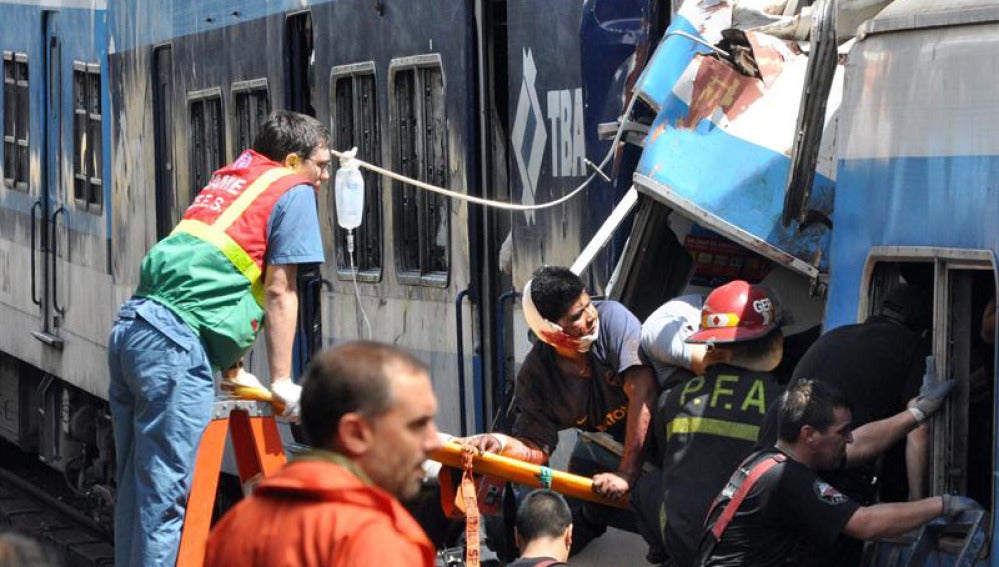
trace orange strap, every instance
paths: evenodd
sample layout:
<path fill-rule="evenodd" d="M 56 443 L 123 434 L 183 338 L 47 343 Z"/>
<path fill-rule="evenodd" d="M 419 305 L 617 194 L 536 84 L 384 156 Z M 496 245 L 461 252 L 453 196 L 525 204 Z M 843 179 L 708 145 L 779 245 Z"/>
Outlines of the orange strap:
<path fill-rule="evenodd" d="M 479 521 L 480 517 L 477 502 L 476 489 L 473 477 L 473 457 L 477 454 L 477 450 L 469 445 L 462 445 L 462 464 L 463 472 L 460 489 L 464 504 L 466 519 L 466 540 L 465 567 L 480 567 Z"/>

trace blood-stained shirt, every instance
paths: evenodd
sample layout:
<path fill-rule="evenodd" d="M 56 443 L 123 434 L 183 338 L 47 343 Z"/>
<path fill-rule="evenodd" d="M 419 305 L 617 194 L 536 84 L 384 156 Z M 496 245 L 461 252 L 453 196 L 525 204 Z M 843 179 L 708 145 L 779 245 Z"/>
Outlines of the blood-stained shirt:
<path fill-rule="evenodd" d="M 514 406 L 516 414 L 512 432 L 514 436 L 531 442 L 548 454 L 552 453 L 557 445 L 559 430 L 575 427 L 587 431 L 607 432 L 616 440 L 623 442 L 628 410 L 628 399 L 623 390 L 623 374 L 630 368 L 647 364 L 640 350 L 641 324 L 627 308 L 615 301 L 594 301 L 599 317 L 599 336 L 589 352 L 590 376 L 584 377 L 563 374 L 557 363 L 557 355 L 553 347 L 538 341 L 525 359 L 517 378 Z"/>

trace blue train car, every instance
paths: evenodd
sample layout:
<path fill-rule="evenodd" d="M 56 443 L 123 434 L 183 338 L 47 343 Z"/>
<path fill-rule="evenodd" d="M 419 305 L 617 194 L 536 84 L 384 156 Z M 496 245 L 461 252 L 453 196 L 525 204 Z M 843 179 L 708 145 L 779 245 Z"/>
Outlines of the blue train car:
<path fill-rule="evenodd" d="M 0 336 L 0 393 L 6 410 L 0 420 L 0 435 L 37 451 L 42 459 L 80 483 L 83 477 L 105 479 L 114 465 L 109 453 L 110 429 L 102 399 L 107 393 L 104 346 L 114 310 L 112 228 L 110 135 L 112 107 L 108 94 L 111 81 L 108 11 L 105 2 L 52 2 L 0 4 L 3 22 L 4 108 L 3 184 L 0 188 L 0 314 L 4 329 Z"/>
<path fill-rule="evenodd" d="M 967 494 L 983 505 L 986 514 L 963 517 L 955 525 L 934 524 L 910 537 L 872 544 L 869 565 L 996 565 L 995 554 L 983 542 L 995 538 L 996 469 L 995 308 L 999 160 L 998 114 L 995 103 L 999 10 L 993 2 L 935 2 L 931 0 L 895 0 L 859 28 L 855 42 L 830 51 L 828 68 L 818 65 L 823 32 L 833 34 L 831 4 L 817 3 L 809 53 L 806 59 L 761 33 L 749 39 L 760 69 L 757 76 L 742 74 L 703 55 L 735 21 L 733 5 L 685 3 L 639 82 L 643 101 L 656 112 L 634 182 L 646 194 L 813 280 L 813 292 L 828 291 L 821 313 L 825 330 L 866 319 L 877 302 L 902 281 L 932 290 L 934 321 L 930 338 L 937 376 L 957 378 L 959 387 L 934 425 L 929 472 L 931 493 Z M 817 140 L 813 177 L 795 184 L 799 142 L 802 137 Z M 821 80 L 831 92 L 822 101 L 816 100 Z M 810 113 L 821 136 L 803 126 Z"/>
<path fill-rule="evenodd" d="M 1 50 L 4 58 L 2 184 L 0 188 L 0 322 L 0 437 L 35 452 L 105 512 L 111 507 L 114 460 L 107 406 L 106 340 L 119 304 L 134 292 L 143 253 L 170 231 L 211 173 L 247 147 L 270 109 L 286 108 L 312 114 L 331 127 L 336 149 L 358 146 L 361 158 L 442 187 L 500 201 L 543 202 L 560 196 L 582 182 L 611 146 L 600 124 L 617 122 L 651 47 L 668 19 L 668 4 L 661 1 L 587 2 L 343 0 L 127 1 L 40 0 L 0 2 Z M 615 182 L 598 177 L 580 197 L 556 209 L 530 214 L 482 209 L 366 173 L 366 208 L 353 259 L 348 255 L 330 189 L 318 199 L 328 261 L 300 277 L 302 313 L 295 364 L 299 372 L 316 349 L 345 340 L 370 337 L 399 344 L 429 363 L 441 406 L 439 426 L 455 434 L 489 428 L 513 374 L 509 358 L 523 352 L 507 301 L 541 263 L 571 263 L 625 191 L 640 150 L 631 144 L 617 151 Z M 622 253 L 626 234 L 623 230 L 585 273 L 595 290 L 604 290 Z M 251 372 L 267 368 L 262 347 L 247 357 Z"/>
<path fill-rule="evenodd" d="M 898 0 L 862 27 L 848 58 L 838 144 L 838 167 L 826 325 L 827 329 L 865 318 L 874 302 L 900 280 L 914 281 L 933 290 L 934 319 L 932 345 L 937 375 L 957 378 L 960 386 L 934 430 L 930 483 L 933 493 L 964 493 L 976 499 L 989 512 L 979 536 L 994 541 L 997 531 L 992 515 L 996 505 L 995 338 L 996 255 L 999 245 L 996 215 L 999 210 L 999 135 L 995 129 L 999 116 L 992 94 L 998 85 L 994 71 L 999 69 L 999 8 L 992 2 L 937 3 L 920 0 Z M 976 534 L 960 532 L 937 538 L 939 553 L 910 559 L 915 564 L 970 564 L 977 560 L 962 548 Z M 996 565 L 995 549 L 977 559 L 978 564 Z"/>

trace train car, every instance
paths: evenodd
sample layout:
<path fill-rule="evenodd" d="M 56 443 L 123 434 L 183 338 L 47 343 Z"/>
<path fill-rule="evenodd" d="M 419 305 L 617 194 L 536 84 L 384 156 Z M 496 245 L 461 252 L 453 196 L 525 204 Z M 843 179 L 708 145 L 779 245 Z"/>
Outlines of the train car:
<path fill-rule="evenodd" d="M 993 222 L 999 178 L 999 141 L 993 127 L 999 117 L 990 96 L 995 87 L 996 54 L 998 10 L 991 2 L 940 3 L 927 0 L 896 0 L 860 27 L 855 41 L 830 51 L 842 70 L 816 68 L 823 33 L 835 40 L 833 10 L 828 3 L 815 3 L 808 64 L 793 70 L 794 56 L 781 55 L 780 75 L 740 107 L 744 79 L 694 54 L 711 52 L 717 41 L 712 35 L 732 24 L 717 7 L 702 13 L 685 4 L 649 66 L 642 82 L 645 100 L 658 112 L 635 176 L 636 185 L 647 194 L 812 279 L 816 293 L 829 289 L 822 313 L 824 330 L 866 319 L 879 300 L 902 281 L 932 289 L 934 321 L 930 340 L 936 376 L 958 379 L 958 388 L 934 426 L 929 471 L 931 493 L 965 494 L 982 504 L 984 514 L 967 514 L 951 524 L 935 522 L 922 531 L 888 542 L 873 542 L 865 565 L 995 565 L 995 555 L 986 543 L 997 536 L 993 513 L 996 493 L 995 408 L 995 318 L 997 233 Z M 795 184 L 799 136 L 819 138 L 814 179 Z M 800 86 L 789 93 L 783 108 L 797 108 L 800 116 L 794 126 L 773 107 L 766 113 L 766 98 L 780 95 L 783 81 L 796 78 Z M 755 55 L 766 54 L 767 37 L 751 40 Z M 818 118 L 810 134 L 801 116 L 810 113 Z M 710 169 L 735 157 L 721 172 Z M 821 80 L 830 94 L 813 95 L 820 91 Z"/>
<path fill-rule="evenodd" d="M 287 108 L 315 115 L 330 126 L 336 150 L 357 146 L 362 160 L 468 195 L 524 204 L 550 202 L 594 177 L 581 195 L 553 209 L 511 213 L 467 204 L 365 172 L 367 203 L 352 255 L 329 188 L 318 199 L 328 261 L 300 276 L 302 307 L 295 371 L 300 371 L 317 348 L 356 338 L 374 338 L 402 346 L 429 363 L 440 405 L 440 428 L 459 435 L 503 426 L 516 364 L 532 345 L 514 304 L 517 292 L 540 264 L 577 264 L 593 292 L 622 300 L 641 317 L 680 292 L 702 292 L 737 277 L 777 287 L 796 321 L 791 333 L 823 323 L 826 329 L 865 318 L 870 306 L 899 280 L 917 280 L 935 286 L 934 352 L 940 374 L 961 378 L 962 385 L 935 433 L 932 490 L 971 494 L 991 510 L 994 499 L 994 347 L 985 342 L 980 317 L 996 292 L 996 233 L 988 219 L 996 206 L 997 143 L 988 126 L 998 117 L 988 98 L 994 69 L 995 7 L 977 0 L 952 8 L 927 0 L 899 0 L 868 24 L 839 69 L 812 70 L 796 53 L 784 76 L 799 82 L 776 99 L 781 120 L 746 113 L 744 127 L 721 111 L 699 130 L 711 147 L 663 126 L 690 113 L 695 75 L 681 76 L 700 48 L 668 35 L 671 3 L 655 0 L 472 1 L 334 0 L 122 2 L 42 0 L 0 3 L 4 65 L 3 183 L 0 200 L 0 435 L 61 471 L 106 514 L 113 501 L 113 451 L 107 405 L 106 338 L 118 307 L 135 289 L 141 257 L 173 226 L 210 174 L 245 148 L 270 109 Z M 814 74 L 822 75 L 832 93 L 819 109 L 803 98 L 821 135 L 809 138 L 821 148 L 791 212 L 784 181 L 796 167 L 792 102 Z M 671 30 L 710 35 L 715 25 L 681 9 Z M 744 132 L 768 123 L 767 140 L 742 140 L 725 130 L 734 124 Z M 246 358 L 251 371 L 265 373 L 265 349 L 255 347 Z M 970 538 L 946 539 L 936 547 L 955 557 Z M 593 172 L 610 150 L 609 182 Z"/>
<path fill-rule="evenodd" d="M 245 149 L 270 109 L 286 108 L 312 114 L 331 127 L 335 149 L 358 147 L 360 158 L 438 186 L 499 201 L 539 203 L 565 194 L 589 177 L 610 146 L 599 125 L 617 120 L 644 59 L 669 17 L 664 2 L 478 2 L 328 1 L 91 2 L 44 0 L 40 2 L 0 2 L 4 61 L 4 182 L 0 190 L 0 368 L 0 435 L 68 476 L 79 493 L 90 495 L 106 521 L 113 499 L 113 445 L 107 403 L 106 343 L 119 304 L 133 294 L 143 253 L 169 232 L 213 171 Z M 469 205 L 366 173 L 366 207 L 354 254 L 348 254 L 330 186 L 318 199 L 328 261 L 301 276 L 301 324 L 296 353 L 297 372 L 320 347 L 355 338 L 373 338 L 401 345 L 429 363 L 441 406 L 439 425 L 448 432 L 468 433 L 489 428 L 512 372 L 512 327 L 507 303 L 533 270 L 544 263 L 571 263 L 627 187 L 598 176 L 582 195 L 555 210 L 514 214 Z M 585 274 L 596 290 L 605 288 L 627 235 L 622 232 Z M 633 145 L 619 155 L 625 186 L 639 151 Z M 246 358 L 250 371 L 265 374 L 265 349 L 255 347 Z M 510 262 L 500 261 L 504 241 Z"/>
<path fill-rule="evenodd" d="M 917 548 L 913 540 L 881 546 L 883 565 L 893 553 L 918 565 L 997 565 L 994 545 L 977 552 L 983 541 L 993 541 L 997 534 L 994 516 L 996 491 L 995 410 L 995 337 L 996 255 L 999 245 L 995 214 L 999 206 L 995 191 L 999 183 L 999 113 L 989 94 L 998 86 L 994 73 L 982 71 L 998 68 L 999 8 L 992 2 L 937 3 L 920 0 L 897 0 L 876 17 L 863 25 L 848 56 L 837 154 L 839 158 L 831 255 L 831 274 L 825 324 L 828 329 L 865 318 L 873 304 L 899 280 L 917 282 L 933 290 L 934 321 L 931 340 L 937 375 L 958 379 L 958 388 L 935 427 L 931 453 L 930 487 L 933 493 L 966 494 L 980 503 L 987 514 L 979 525 L 931 529 L 928 536 L 933 554 L 911 557 Z"/>
<path fill-rule="evenodd" d="M 38 453 L 40 459 L 65 474 L 72 484 L 110 506 L 111 492 L 95 488 L 108 488 L 114 467 L 107 397 L 106 339 L 116 303 L 114 257 L 122 252 L 115 241 L 111 173 L 111 127 L 109 13 L 105 2 L 59 2 L 3 3 L 0 8 L 3 21 L 4 109 L 3 186 L 0 193 L 0 311 L 4 329 L 0 336 L 0 394 L 4 409 L 0 422 L 0 436 Z"/>

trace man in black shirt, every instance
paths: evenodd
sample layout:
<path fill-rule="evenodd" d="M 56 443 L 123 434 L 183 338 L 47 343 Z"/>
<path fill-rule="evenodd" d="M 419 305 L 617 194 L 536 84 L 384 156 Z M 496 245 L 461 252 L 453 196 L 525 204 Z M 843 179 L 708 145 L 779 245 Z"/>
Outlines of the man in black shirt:
<path fill-rule="evenodd" d="M 506 567 L 543 567 L 568 565 L 567 560 L 572 540 L 572 516 L 568 505 L 563 497 L 557 493 L 546 489 L 538 489 L 528 494 L 521 503 L 517 511 L 515 537 L 521 557 Z"/>
<path fill-rule="evenodd" d="M 807 351 L 794 369 L 791 383 L 804 379 L 817 379 L 834 386 L 848 395 L 853 403 L 853 424 L 855 428 L 893 416 L 906 409 L 907 401 L 916 396 L 925 367 L 924 360 L 929 351 L 929 344 L 923 337 L 931 322 L 932 296 L 921 288 L 903 283 L 893 289 L 877 307 L 872 316 L 862 323 L 838 327 L 822 335 Z M 880 472 L 875 459 L 844 470 L 824 472 L 825 480 L 852 499 L 864 505 L 879 501 L 878 488 L 881 487 L 880 501 L 901 501 L 918 499 L 925 495 L 924 477 L 926 473 L 929 437 L 927 428 L 921 427 L 909 432 L 906 444 L 896 443 L 887 448 Z M 844 538 L 822 553 L 824 566 L 852 567 L 860 564 L 863 542 Z M 760 439 L 760 447 L 771 447 L 776 441 L 776 406 L 768 411 Z"/>
<path fill-rule="evenodd" d="M 535 463 L 545 462 L 556 448 L 559 430 L 576 427 L 585 431 L 608 433 L 623 446 L 623 453 L 617 465 L 595 470 L 582 457 L 581 443 L 569 463 L 569 471 L 593 476 L 593 488 L 596 493 L 613 498 L 626 498 L 641 470 L 643 451 L 658 390 L 653 371 L 640 352 L 641 325 L 635 316 L 622 305 L 613 301 L 592 302 L 580 278 L 565 267 L 546 266 L 538 270 L 523 291 L 522 306 L 526 321 L 539 340 L 526 357 L 517 377 L 514 407 L 516 412 L 511 439 L 489 434 L 473 437 L 468 441 L 481 450 L 494 452 Z M 574 510 L 575 540 L 573 553 L 604 531 L 612 509 L 596 505 L 585 505 Z"/>
<path fill-rule="evenodd" d="M 890 292 L 869 318 L 862 323 L 838 327 L 822 335 L 808 350 L 795 368 L 791 382 L 804 378 L 822 380 L 846 393 L 854 404 L 853 420 L 855 428 L 896 414 L 906 409 L 907 402 L 916 396 L 925 368 L 924 360 L 929 353 L 929 344 L 922 336 L 931 323 L 932 295 L 913 285 L 901 284 Z M 878 476 L 882 479 L 881 501 L 899 501 L 924 497 L 925 457 L 929 440 L 926 428 L 913 430 L 908 439 L 911 472 L 906 475 L 904 446 L 894 447 Z M 841 478 L 828 478 L 830 482 L 854 499 L 866 504 L 874 501 L 877 494 L 871 491 L 875 471 L 870 467 L 855 470 Z"/>
<path fill-rule="evenodd" d="M 698 566 L 709 567 L 753 565 L 758 567 L 806 565 L 814 562 L 813 550 L 817 546 L 829 546 L 842 534 L 862 540 L 888 537 L 904 533 L 940 515 L 953 516 L 965 510 L 978 509 L 977 503 L 965 497 L 946 495 L 909 502 L 861 506 L 817 476 L 816 471 L 836 469 L 852 459 L 870 455 L 855 455 L 847 449 L 852 440 L 852 413 L 849 402 L 842 392 L 820 381 L 799 380 L 781 396 L 778 414 L 778 441 L 776 446 L 753 454 L 736 470 L 712 507 L 701 539 Z M 904 412 L 891 419 L 910 420 L 913 428 L 939 407 L 944 397 L 937 395 L 929 403 L 920 398 L 913 412 Z M 947 387 L 938 384 L 936 390 Z"/>

